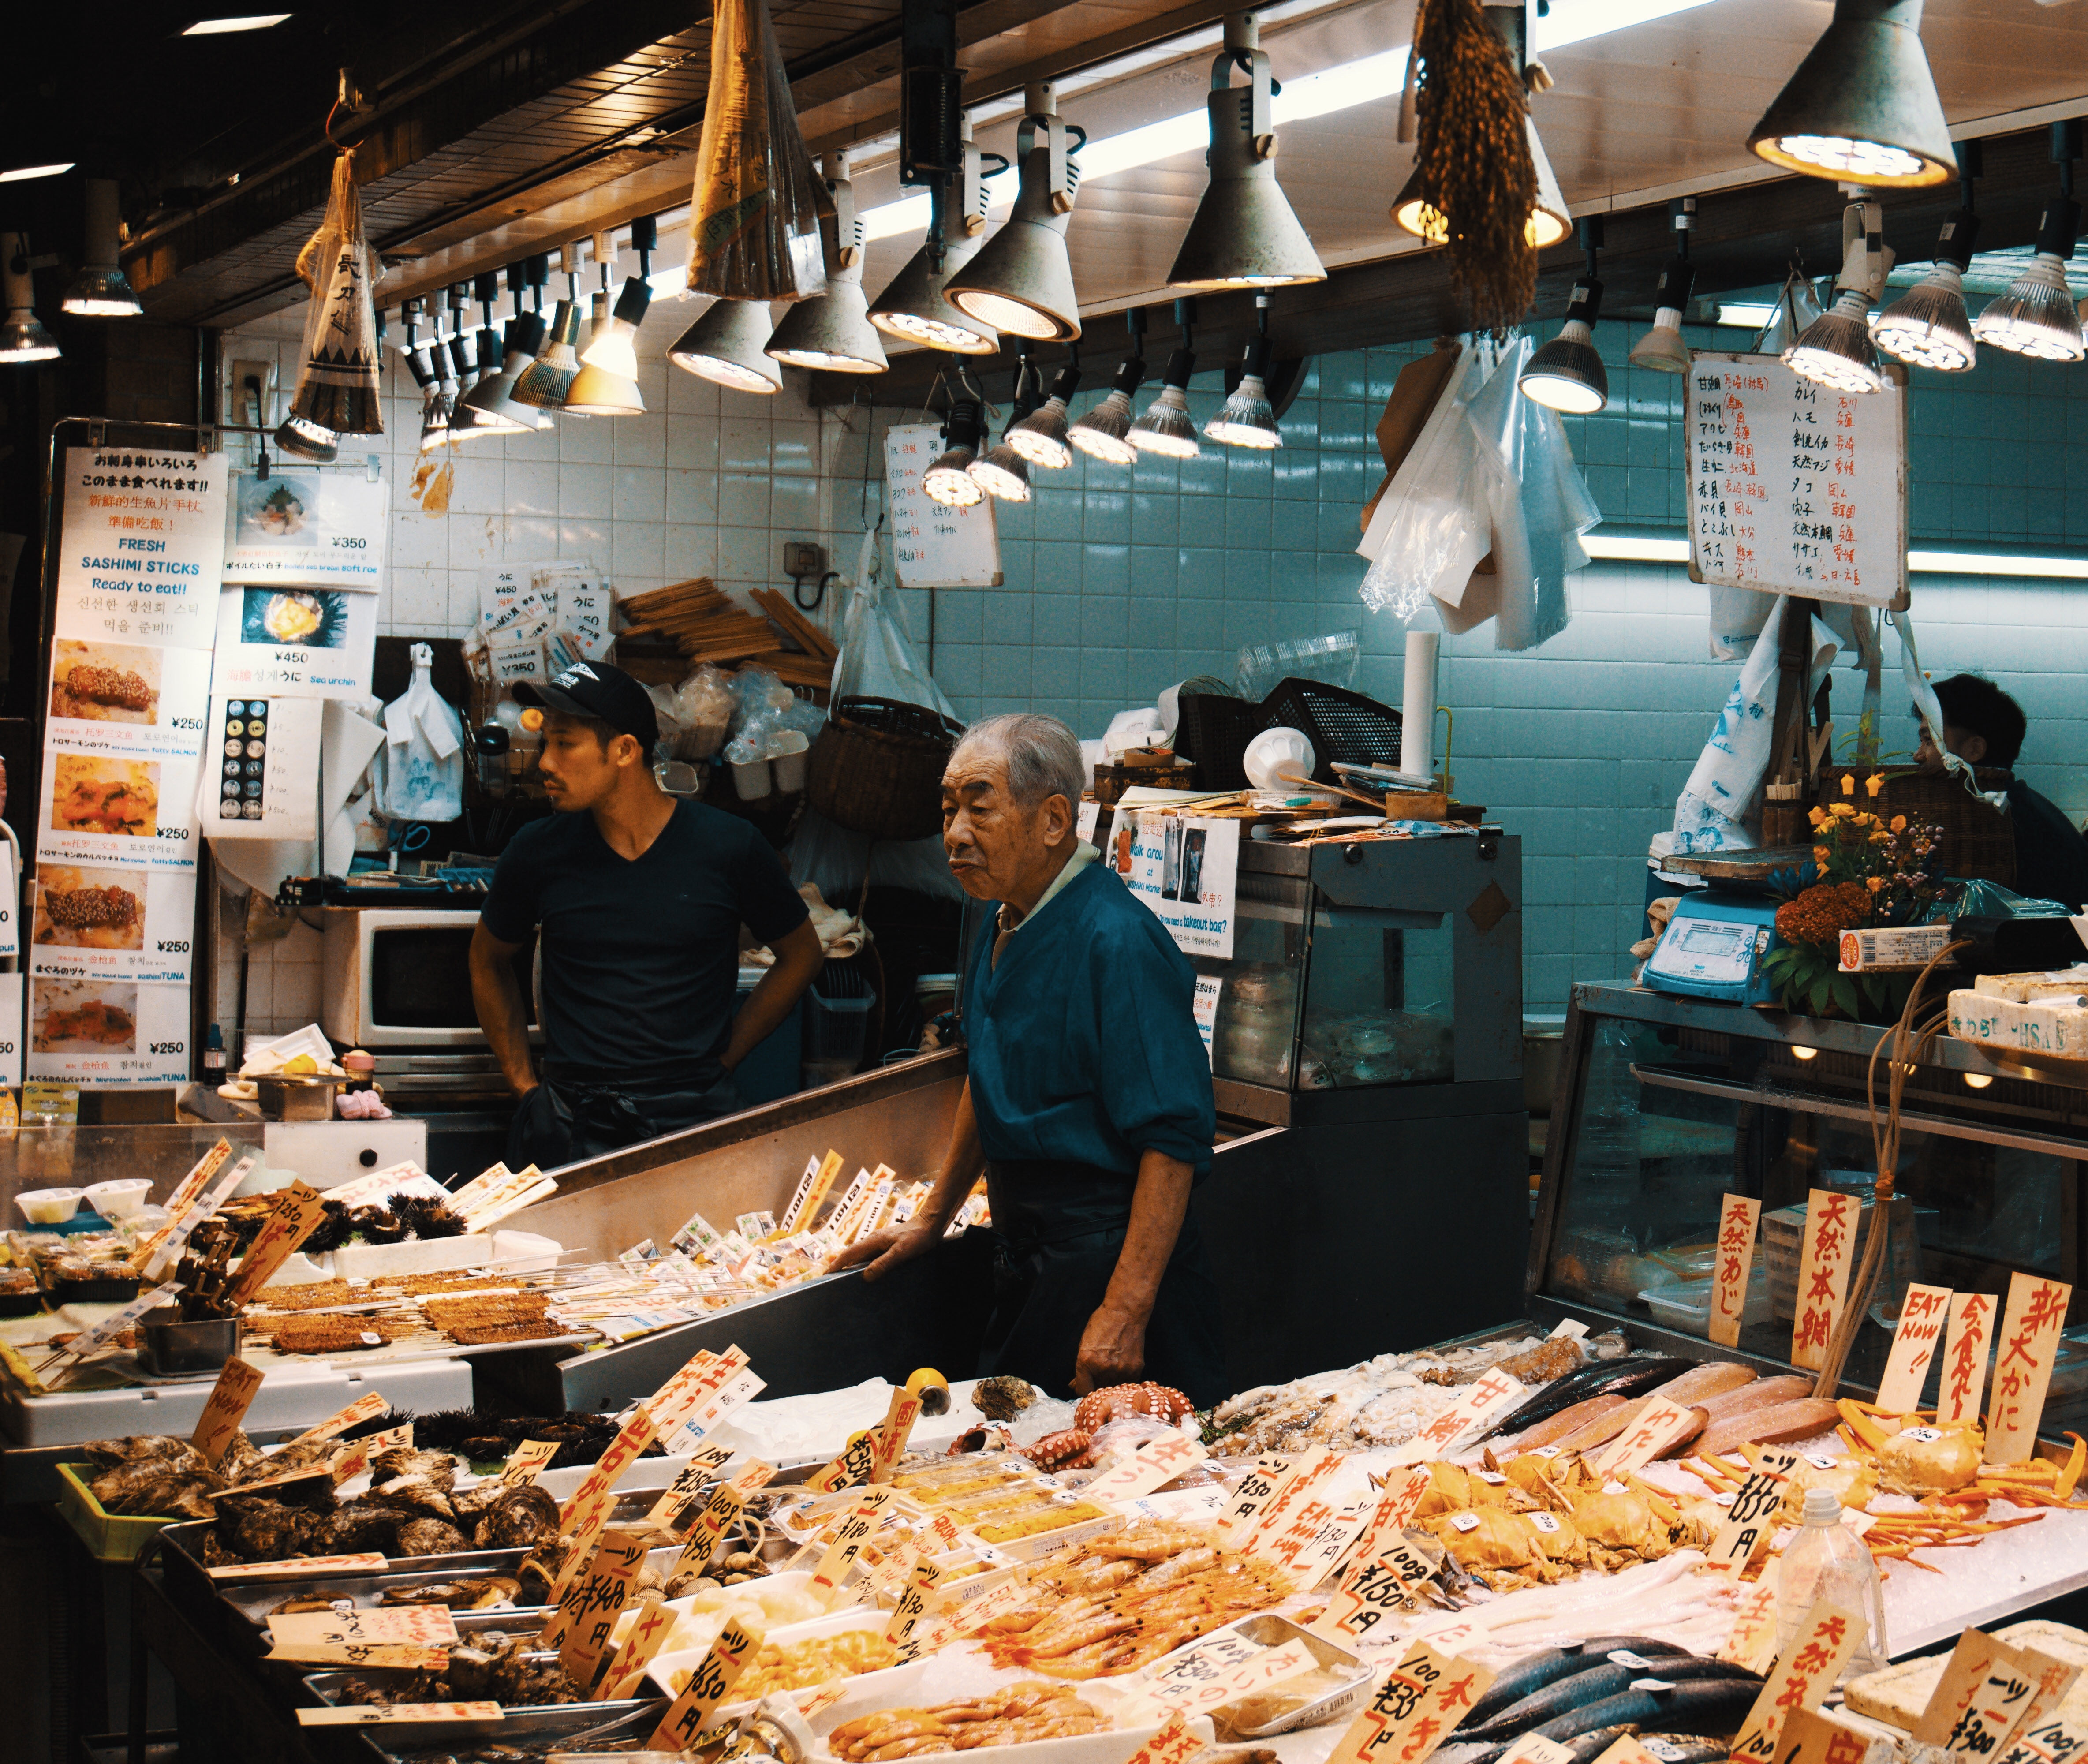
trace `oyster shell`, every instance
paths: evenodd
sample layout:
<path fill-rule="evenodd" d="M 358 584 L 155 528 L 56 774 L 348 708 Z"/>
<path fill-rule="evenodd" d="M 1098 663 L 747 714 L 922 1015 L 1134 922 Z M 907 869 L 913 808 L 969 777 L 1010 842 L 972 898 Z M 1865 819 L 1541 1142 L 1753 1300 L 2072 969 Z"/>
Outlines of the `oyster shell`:
<path fill-rule="evenodd" d="M 501 1497 L 486 1511 L 476 1526 L 475 1542 L 481 1548 L 533 1548 L 546 1539 L 556 1537 L 559 1518 L 558 1505 L 547 1492 L 533 1484 L 503 1491 Z"/>
<path fill-rule="evenodd" d="M 327 1517 L 323 1552 L 330 1554 L 382 1553 L 388 1556 L 397 1552 L 398 1534 L 402 1516 L 399 1509 L 357 1501 L 349 1503 Z"/>
<path fill-rule="evenodd" d="M 990 1419 L 1006 1423 L 1037 1401 L 1038 1393 L 1034 1388 L 1020 1377 L 1003 1375 L 981 1380 L 975 1387 L 971 1398 L 974 1406 Z"/>
<path fill-rule="evenodd" d="M 469 1540 L 452 1525 L 444 1520 L 433 1518 L 417 1518 L 401 1523 L 399 1528 L 397 1552 L 401 1556 L 432 1556 L 465 1552 L 471 1547 Z"/>
<path fill-rule="evenodd" d="M 88 1441 L 81 1449 L 92 1461 L 105 1469 L 152 1462 L 166 1469 L 206 1471 L 211 1467 L 186 1441 L 174 1436 L 144 1435 Z"/>
<path fill-rule="evenodd" d="M 398 1446 L 378 1453 L 370 1461 L 370 1473 L 373 1486 L 404 1478 L 424 1480 L 445 1495 L 453 1489 L 460 1466 L 458 1460 L 448 1452 Z"/>
<path fill-rule="evenodd" d="M 326 1518 L 259 1496 L 228 1504 L 219 1517 L 218 1534 L 237 1560 L 246 1561 L 279 1560 L 313 1553 L 311 1544 L 326 1531 Z"/>
<path fill-rule="evenodd" d="M 403 1475 L 379 1482 L 374 1481 L 366 1499 L 373 1503 L 450 1522 L 456 1516 L 447 1493 L 431 1482 L 419 1475 Z"/>

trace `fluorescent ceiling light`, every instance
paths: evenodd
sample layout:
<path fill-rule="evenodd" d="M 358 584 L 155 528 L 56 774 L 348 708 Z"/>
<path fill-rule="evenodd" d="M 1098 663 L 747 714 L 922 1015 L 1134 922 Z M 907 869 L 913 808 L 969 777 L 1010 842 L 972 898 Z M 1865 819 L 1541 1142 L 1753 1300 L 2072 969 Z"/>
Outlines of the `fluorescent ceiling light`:
<path fill-rule="evenodd" d="M 1397 101 L 1405 83 L 1410 47 L 1403 45 L 1315 73 L 1284 78 L 1272 105 L 1273 122 L 1279 127 L 1381 100 Z M 1084 185 L 1130 169 L 1205 149 L 1209 143 L 1208 111 L 1201 109 L 1091 140 L 1079 151 L 1076 161 Z M 1534 47 L 1538 53 L 1558 49 L 1708 4 L 1710 0 L 1555 0 L 1548 16 L 1538 19 Z M 869 241 L 925 231 L 930 218 L 930 197 L 922 194 L 865 210 L 862 216 Z M 990 212 L 1004 208 L 1009 198 L 997 195 L 1003 173 L 988 179 Z M 1184 51 L 1217 41 L 1217 33 L 1206 29 L 1176 45 Z M 973 112 L 975 127 L 988 120 L 982 105 Z"/>
<path fill-rule="evenodd" d="M 293 15 L 287 12 L 280 14 L 243 15 L 203 19 L 185 28 L 181 34 L 186 36 L 227 34 L 269 28 L 283 22 Z"/>
<path fill-rule="evenodd" d="M 1715 322 L 1718 325 L 1758 331 L 1773 318 L 1778 309 L 1775 302 L 1721 302 L 1717 305 Z"/>
<path fill-rule="evenodd" d="M 2073 557 L 1911 550 L 1908 554 L 1908 567 L 1912 573 L 1968 575 L 2049 580 L 2088 580 L 2088 554 Z M 1584 536 L 1581 542 L 1591 559 L 1684 564 L 1689 560 L 1689 542 L 1686 536 L 1669 537 L 1630 533 L 1605 533 L 1599 529 Z"/>
<path fill-rule="evenodd" d="M 0 183 L 29 181 L 61 174 L 71 169 L 76 162 L 64 162 L 22 167 L 0 173 Z"/>

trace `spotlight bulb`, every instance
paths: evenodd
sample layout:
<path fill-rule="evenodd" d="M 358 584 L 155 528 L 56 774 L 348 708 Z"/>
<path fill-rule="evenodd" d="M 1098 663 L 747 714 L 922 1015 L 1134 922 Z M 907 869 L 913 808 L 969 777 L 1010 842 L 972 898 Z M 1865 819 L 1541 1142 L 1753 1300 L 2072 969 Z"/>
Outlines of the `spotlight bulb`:
<path fill-rule="evenodd" d="M 1955 263 L 1940 263 L 1918 285 L 1908 289 L 1882 312 L 1872 328 L 1872 338 L 1880 349 L 1903 362 L 1940 371 L 1958 372 L 1972 369 L 1975 361 L 1975 341 L 1962 291 L 1962 273 Z"/>
<path fill-rule="evenodd" d="M 1838 292 L 1833 306 L 1810 327 L 1782 355 L 1782 360 L 1803 379 L 1843 392 L 1868 393 L 1881 390 L 1885 379 L 1865 320 L 1868 297 L 1862 289 L 1845 288 Z"/>
<path fill-rule="evenodd" d="M 1265 451 L 1281 446 L 1281 437 L 1264 379 L 1271 349 L 1266 337 L 1258 336 L 1249 344 L 1244 358 L 1242 377 L 1221 409 L 1204 428 L 1204 435 L 1223 444 Z"/>
<path fill-rule="evenodd" d="M 1186 387 L 1193 369 L 1193 354 L 1179 349 L 1171 353 L 1162 390 L 1147 411 L 1132 425 L 1127 438 L 1137 450 L 1176 458 L 1197 457 L 1201 453 L 1196 426 L 1187 406 Z"/>
<path fill-rule="evenodd" d="M 1592 326 L 1598 316 L 1602 290 L 1600 281 L 1589 278 L 1575 285 L 1560 333 L 1534 352 L 1521 370 L 1518 381 L 1524 393 L 1538 402 L 1566 413 L 1586 414 L 1603 409 L 1607 401 L 1607 371 L 1592 342 Z"/>
<path fill-rule="evenodd" d="M 967 398 L 953 402 L 946 428 L 947 450 L 929 467 L 923 477 L 923 490 L 932 500 L 948 507 L 972 507 L 982 500 L 986 491 L 969 469 L 975 460 L 982 432 L 981 409 L 977 401 Z"/>
<path fill-rule="evenodd" d="M 2068 287 L 2062 255 L 2041 249 L 2027 271 L 1984 308 L 1972 324 L 1972 334 L 1979 342 L 2032 358 L 2056 361 L 2079 361 L 2088 353 L 2079 310 Z"/>
<path fill-rule="evenodd" d="M 968 473 L 986 493 L 998 499 L 1020 503 L 1029 501 L 1032 493 L 1029 477 L 1030 460 L 1005 439 L 982 458 L 975 459 L 967 469 Z"/>

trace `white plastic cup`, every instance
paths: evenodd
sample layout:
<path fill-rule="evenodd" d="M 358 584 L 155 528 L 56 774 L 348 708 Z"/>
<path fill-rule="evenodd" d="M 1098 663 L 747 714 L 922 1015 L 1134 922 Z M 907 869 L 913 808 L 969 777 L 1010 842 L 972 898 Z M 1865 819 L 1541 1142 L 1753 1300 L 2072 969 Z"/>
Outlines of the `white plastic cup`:
<path fill-rule="evenodd" d="M 779 794 L 795 794 L 805 789 L 808 761 L 809 741 L 802 730 L 784 730 L 773 738 L 768 752 L 774 786 Z"/>
<path fill-rule="evenodd" d="M 1296 780 L 1310 778 L 1317 760 L 1311 740 L 1299 730 L 1281 726 L 1260 732 L 1250 742 L 1243 756 L 1243 769 L 1253 788 L 1264 791 L 1294 791 L 1301 787 Z"/>
<path fill-rule="evenodd" d="M 742 801 L 757 800 L 768 797 L 772 790 L 772 777 L 770 763 L 766 758 L 745 763 L 734 762 L 731 768 L 737 795 Z"/>
<path fill-rule="evenodd" d="M 152 1183 L 145 1178 L 111 1180 L 89 1185 L 83 1192 L 88 1204 L 105 1219 L 114 1220 L 134 1215 L 144 1204 Z"/>

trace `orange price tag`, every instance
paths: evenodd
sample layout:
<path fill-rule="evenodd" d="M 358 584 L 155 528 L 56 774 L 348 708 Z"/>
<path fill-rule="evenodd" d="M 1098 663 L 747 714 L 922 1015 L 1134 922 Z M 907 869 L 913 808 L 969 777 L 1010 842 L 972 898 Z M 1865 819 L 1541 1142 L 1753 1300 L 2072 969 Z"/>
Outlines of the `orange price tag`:
<path fill-rule="evenodd" d="M 1843 1307 L 1859 1211 L 1856 1197 L 1834 1191 L 1811 1189 L 1803 1224 L 1802 1253 L 1790 1358 L 1794 1366 L 1816 1370 L 1825 1364 L 1828 1343 Z"/>
<path fill-rule="evenodd" d="M 1729 1347 L 1737 1344 L 1743 1320 L 1761 1210 L 1759 1201 L 1728 1193 L 1723 1197 L 1718 1234 L 1708 1338 L 1714 1342 Z"/>
<path fill-rule="evenodd" d="M 1989 1403 L 1985 1460 L 1996 1464 L 2019 1463 L 2031 1456 L 2071 1294 L 2070 1285 L 2019 1272 L 2011 1275 L 2007 1304 L 2000 1332 Z"/>
<path fill-rule="evenodd" d="M 1938 1426 L 1979 1421 L 1989 1353 L 1988 1346 L 1998 1299 L 1992 1295 L 1958 1292 L 1950 1300 L 1946 1333 L 1944 1366 L 1939 1382 Z"/>
<path fill-rule="evenodd" d="M 1110 1504 L 1132 1501 L 1152 1492 L 1206 1461 L 1208 1454 L 1200 1442 L 1185 1434 L 1148 1441 L 1095 1477 L 1082 1489 L 1082 1499 Z"/>
<path fill-rule="evenodd" d="M 675 1751 L 687 1750 L 697 1736 L 705 1732 L 730 1690 L 759 1648 L 763 1633 L 737 1618 L 729 1621 L 647 1743 L 648 1749 Z"/>
<path fill-rule="evenodd" d="M 1786 1718 L 1793 1710 L 1815 1710 L 1832 1687 L 1865 1632 L 1865 1618 L 1822 1601 L 1812 1607 L 1778 1659 L 1746 1719 L 1731 1754 L 1734 1758 L 1770 1761 L 1779 1757 L 1779 1740 Z"/>
<path fill-rule="evenodd" d="M 1494 1673 L 1484 1668 L 1440 1652 L 1427 1641 L 1416 1641 L 1380 1683 L 1373 1697 L 1333 1745 L 1330 1764 L 1420 1764 L 1437 1746 L 1492 1681 Z"/>
<path fill-rule="evenodd" d="M 227 1360 L 190 1440 L 190 1445 L 214 1470 L 231 1445 L 247 1410 L 261 1387 L 264 1374 L 243 1360 L 236 1357 Z"/>
<path fill-rule="evenodd" d="M 1698 1424 L 1693 1410 L 1663 1399 L 1648 1402 L 1631 1426 L 1590 1466 L 1599 1477 L 1620 1479 L 1632 1475 Z"/>
<path fill-rule="evenodd" d="M 1943 1332 L 1953 1295 L 1950 1289 L 1915 1283 L 1907 1287 L 1885 1372 L 1878 1387 L 1876 1406 L 1888 1414 L 1905 1414 L 1918 1406 L 1923 1386 L 1943 1341 Z"/>

